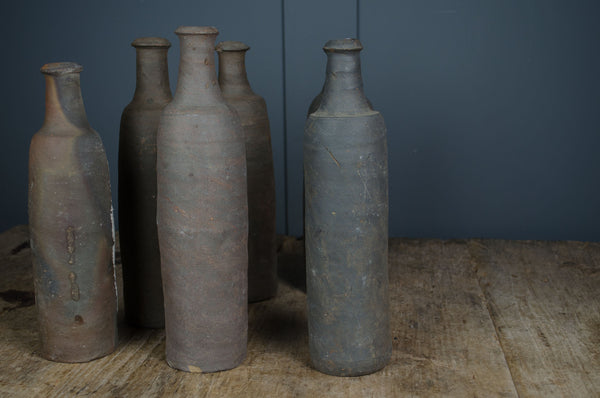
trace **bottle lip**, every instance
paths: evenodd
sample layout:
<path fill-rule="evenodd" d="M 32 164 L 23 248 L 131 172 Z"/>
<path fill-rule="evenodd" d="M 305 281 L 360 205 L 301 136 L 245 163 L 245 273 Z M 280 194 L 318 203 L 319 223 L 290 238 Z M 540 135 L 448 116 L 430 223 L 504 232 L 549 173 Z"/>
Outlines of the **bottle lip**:
<path fill-rule="evenodd" d="M 217 35 L 220 33 L 216 27 L 208 26 L 181 26 L 176 29 L 174 33 L 178 35 Z"/>
<path fill-rule="evenodd" d="M 63 75 L 73 73 L 79 73 L 84 69 L 81 65 L 74 62 L 56 62 L 52 63 L 48 63 L 42 66 L 40 70 L 43 74 L 50 75 Z"/>
<path fill-rule="evenodd" d="M 131 44 L 131 46 L 138 48 L 150 47 L 167 48 L 171 47 L 171 43 L 167 39 L 159 37 L 141 37 L 135 39 Z"/>
<path fill-rule="evenodd" d="M 363 49 L 363 47 L 360 40 L 352 38 L 345 38 L 343 39 L 338 39 L 330 40 L 324 45 L 323 50 L 326 52 L 338 52 L 355 51 L 359 51 Z"/>
<path fill-rule="evenodd" d="M 238 41 L 224 41 L 219 43 L 216 47 L 216 51 L 219 52 L 238 52 L 242 51 L 244 52 L 249 50 L 250 48 L 248 45 L 242 42 Z"/>

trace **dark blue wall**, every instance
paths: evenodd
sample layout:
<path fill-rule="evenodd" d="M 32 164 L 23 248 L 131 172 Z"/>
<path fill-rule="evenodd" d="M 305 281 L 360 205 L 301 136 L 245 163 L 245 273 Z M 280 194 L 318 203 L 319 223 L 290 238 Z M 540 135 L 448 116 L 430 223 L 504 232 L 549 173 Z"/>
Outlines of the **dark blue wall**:
<path fill-rule="evenodd" d="M 176 82 L 179 44 L 173 32 L 178 25 L 216 25 L 221 32 L 219 40 L 244 40 L 252 47 L 247 62 L 249 77 L 255 91 L 265 97 L 269 108 L 276 168 L 279 233 L 302 234 L 302 131 L 307 107 L 323 84 L 325 60 L 321 47 L 330 38 L 359 37 L 363 43 L 363 71 L 366 93 L 387 121 L 390 157 L 390 232 L 392 236 L 437 237 L 496 237 L 512 239 L 547 239 L 600 240 L 600 59 L 600 3 L 593 1 L 508 0 L 504 1 L 282 0 L 245 1 L 237 0 L 203 2 L 178 0 L 166 2 L 155 0 L 89 2 L 60 0 L 8 2 L 0 4 L 0 31 L 4 40 L 4 61 L 0 65 L 3 78 L 0 158 L 2 193 L 0 200 L 0 230 L 26 221 L 28 141 L 43 122 L 44 81 L 38 69 L 46 62 L 70 60 L 83 64 L 82 90 L 90 122 L 103 138 L 110 163 L 115 194 L 118 134 L 121 111 L 132 97 L 135 81 L 135 52 L 128 44 L 137 36 L 165 36 L 173 43 L 169 58 L 172 88 Z"/>

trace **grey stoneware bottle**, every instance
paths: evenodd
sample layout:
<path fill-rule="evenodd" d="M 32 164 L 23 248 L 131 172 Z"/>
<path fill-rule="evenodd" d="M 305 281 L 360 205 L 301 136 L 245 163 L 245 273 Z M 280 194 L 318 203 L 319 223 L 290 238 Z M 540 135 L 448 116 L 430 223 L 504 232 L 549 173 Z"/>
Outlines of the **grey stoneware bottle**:
<path fill-rule="evenodd" d="M 176 92 L 172 102 L 163 109 L 157 139 L 157 220 L 165 304 L 166 358 L 169 365 L 177 369 L 192 372 L 213 372 L 233 368 L 242 362 L 246 354 L 248 319 L 247 273 L 248 255 L 247 249 L 248 219 L 245 148 L 243 131 L 236 113 L 226 103 L 218 84 L 215 66 L 215 40 L 218 33 L 217 28 L 182 26 L 174 32 L 180 37 L 180 64 Z"/>
<path fill-rule="evenodd" d="M 164 307 L 156 217 L 156 138 L 159 120 L 162 110 L 172 99 L 169 83 L 167 57 L 170 42 L 163 38 L 145 37 L 134 40 L 132 45 L 136 50 L 136 89 L 132 100 L 124 109 L 121 119 L 119 151 L 119 204 L 120 244 L 123 272 L 125 314 L 129 323 L 139 327 L 156 328 L 164 328 Z"/>
<path fill-rule="evenodd" d="M 225 100 L 238 113 L 245 137 L 247 170 L 249 227 L 248 248 L 248 297 L 250 302 L 261 301 L 275 296 L 277 289 L 277 264 L 275 234 L 275 188 L 273 159 L 268 115 L 265 100 L 253 92 L 248 81 L 245 66 L 245 54 L 249 47 L 243 42 L 225 41 L 216 46 L 219 57 L 219 83 Z"/>
<path fill-rule="evenodd" d="M 115 349 L 117 341 L 117 300 L 114 267 L 114 235 L 108 162 L 101 139 L 88 123 L 80 90 L 80 74 L 82 67 L 75 63 L 63 62 L 44 65 L 41 69 L 46 81 L 46 112 L 43 126 L 32 138 L 29 156 L 29 222 L 36 302 L 43 357 L 54 361 L 65 362 L 85 362 L 107 355 Z"/>
<path fill-rule="evenodd" d="M 390 330 L 388 280 L 388 176 L 386 130 L 382 116 L 370 106 L 363 92 L 359 53 L 363 47 L 357 39 L 330 40 L 323 46 L 328 58 L 326 80 L 318 107 L 307 119 L 304 135 L 305 205 L 308 320 L 309 330 L 309 347 L 312 364 L 318 371 L 337 376 L 354 376 L 372 373 L 384 367 L 390 361 L 392 344 Z"/>

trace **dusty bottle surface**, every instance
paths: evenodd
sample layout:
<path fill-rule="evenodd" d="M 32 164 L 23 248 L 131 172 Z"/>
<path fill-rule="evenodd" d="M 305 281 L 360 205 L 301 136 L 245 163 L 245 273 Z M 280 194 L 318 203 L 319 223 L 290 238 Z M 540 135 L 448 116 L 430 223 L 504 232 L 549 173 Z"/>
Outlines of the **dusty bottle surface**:
<path fill-rule="evenodd" d="M 163 109 L 172 99 L 169 83 L 167 57 L 170 42 L 164 38 L 146 37 L 134 40 L 132 45 L 136 50 L 136 89 L 132 100 L 123 111 L 121 120 L 119 150 L 119 207 L 120 243 L 123 272 L 125 311 L 127 320 L 136 326 L 152 328 L 164 328 L 164 308 L 156 218 L 156 137 L 160 116 Z"/>
<path fill-rule="evenodd" d="M 305 128 L 304 145 L 307 289 L 310 357 L 314 367 L 321 372 L 339 376 L 353 376 L 371 373 L 385 366 L 391 357 L 391 340 L 389 318 L 388 273 L 387 261 L 388 247 L 388 193 L 386 128 L 382 116 L 372 109 L 363 93 L 359 53 L 362 47 L 358 39 L 331 40 L 323 47 L 328 57 L 326 81 L 318 108 L 308 116 Z"/>
<path fill-rule="evenodd" d="M 117 340 L 117 301 L 114 268 L 114 236 L 108 163 L 101 139 L 88 123 L 80 90 L 80 78 L 81 66 L 73 63 L 55 63 L 42 66 L 46 81 L 46 113 L 43 127 L 32 137 L 29 162 L 29 220 L 34 272 L 34 282 L 43 357 L 59 362 L 85 362 L 111 353 L 115 348 Z"/>
<path fill-rule="evenodd" d="M 253 92 L 248 81 L 245 66 L 245 54 L 249 47 L 242 42 L 221 42 L 217 47 L 219 58 L 219 82 L 225 101 L 238 112 L 245 137 L 247 170 L 249 227 L 248 248 L 248 296 L 250 302 L 260 301 L 275 296 L 277 289 L 277 264 L 275 234 L 275 183 L 270 131 L 266 104 L 263 98 Z"/>
<path fill-rule="evenodd" d="M 177 89 L 172 102 L 163 109 L 157 139 L 157 217 L 165 306 L 166 354 L 169 365 L 178 369 L 193 372 L 211 372 L 233 368 L 242 362 L 246 354 L 248 317 L 247 312 L 247 251 L 248 217 L 245 149 L 243 132 L 238 117 L 225 102 L 218 84 L 215 67 L 215 41 L 218 31 L 212 27 L 180 27 L 175 32 L 180 38 L 181 54 Z"/>

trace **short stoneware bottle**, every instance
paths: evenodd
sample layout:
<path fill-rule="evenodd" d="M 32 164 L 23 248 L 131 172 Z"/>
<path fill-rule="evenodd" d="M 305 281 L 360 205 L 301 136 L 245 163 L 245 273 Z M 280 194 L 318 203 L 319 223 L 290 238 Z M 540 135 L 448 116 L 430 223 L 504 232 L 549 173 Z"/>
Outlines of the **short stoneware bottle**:
<path fill-rule="evenodd" d="M 315 368 L 324 373 L 339 376 L 353 376 L 371 373 L 385 367 L 391 356 L 388 280 L 388 177 L 386 131 L 382 116 L 370 106 L 363 92 L 359 53 L 363 45 L 356 39 L 330 40 L 323 47 L 328 57 L 326 79 L 318 109 L 309 115 L 305 126 L 304 143 L 307 291 L 310 358 Z"/>
<path fill-rule="evenodd" d="M 124 109 L 121 119 L 119 150 L 119 234 L 123 274 L 125 314 L 128 322 L 139 327 L 156 328 L 164 328 L 164 309 L 156 217 L 156 137 L 160 116 L 163 109 L 172 99 L 169 84 L 167 54 L 171 42 L 163 38 L 146 37 L 134 40 L 132 45 L 136 50 L 136 89 L 132 100 Z"/>
<path fill-rule="evenodd" d="M 44 358 L 61 362 L 85 362 L 107 355 L 115 349 L 117 338 L 117 300 L 114 267 L 114 235 L 108 162 L 101 139 L 88 123 L 80 90 L 80 73 L 83 69 L 79 64 L 65 62 L 44 65 L 41 69 L 46 81 L 46 112 L 43 127 L 32 137 L 29 159 L 29 223 L 34 273 L 35 295 L 42 346 L 41 354 Z"/>
<path fill-rule="evenodd" d="M 225 100 L 238 113 L 245 137 L 247 170 L 249 227 L 248 248 L 248 295 L 250 303 L 274 297 L 277 290 L 277 264 L 275 234 L 275 189 L 273 161 L 269 123 L 266 104 L 263 98 L 253 92 L 248 81 L 245 66 L 245 54 L 249 47 L 241 42 L 228 41 L 220 43 L 217 47 L 219 58 L 219 83 Z"/>
<path fill-rule="evenodd" d="M 237 115 L 226 103 L 218 84 L 215 66 L 215 40 L 219 30 L 213 27 L 197 27 L 183 26 L 174 32 L 180 37 L 180 57 L 179 74 L 175 96 L 162 112 L 157 139 L 157 219 L 165 305 L 166 359 L 171 367 L 190 372 L 212 372 L 233 368 L 242 362 L 246 354 L 248 321 L 247 272 L 248 255 L 247 250 L 248 219 L 245 148 L 243 131 Z"/>

